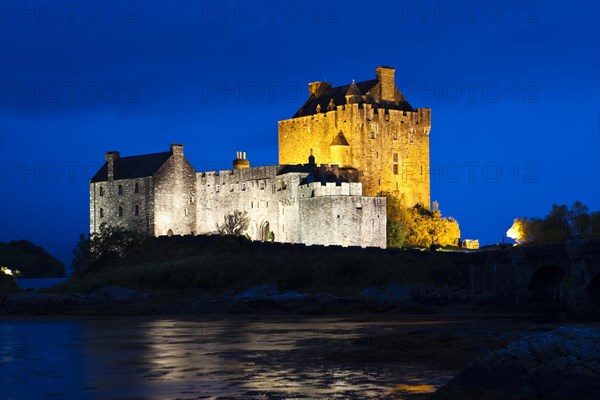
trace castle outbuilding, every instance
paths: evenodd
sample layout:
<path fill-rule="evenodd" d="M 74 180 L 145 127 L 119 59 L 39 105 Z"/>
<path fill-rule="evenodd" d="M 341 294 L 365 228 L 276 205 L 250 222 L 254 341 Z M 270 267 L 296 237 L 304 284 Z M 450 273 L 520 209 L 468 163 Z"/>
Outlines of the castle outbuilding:
<path fill-rule="evenodd" d="M 367 197 L 362 195 L 362 185 L 358 180 L 358 170 L 335 166 L 317 165 L 312 156 L 306 164 L 280 166 L 250 167 L 244 152 L 238 152 L 231 170 L 197 172 L 183 156 L 183 145 L 171 145 L 171 152 L 121 158 L 117 152 L 106 152 L 107 162 L 93 178 L 90 187 L 90 232 L 97 232 L 102 224 L 125 227 L 156 236 L 206 234 L 217 233 L 217 224 L 222 224 L 225 216 L 234 211 L 246 212 L 250 220 L 246 234 L 253 240 L 273 240 L 278 242 L 371 247 L 386 247 L 386 199 L 382 197 Z"/>
<path fill-rule="evenodd" d="M 225 216 L 235 211 L 247 212 L 250 222 L 246 233 L 252 240 L 272 240 L 278 242 L 331 245 L 386 247 L 386 199 L 377 195 L 382 192 L 391 192 L 401 197 L 407 206 L 418 204 L 428 208 L 430 204 L 429 155 L 430 108 L 413 109 L 395 85 L 393 67 L 377 67 L 377 79 L 335 87 L 327 82 L 309 82 L 309 98 L 291 119 L 279 121 L 279 165 L 251 167 L 245 152 L 237 152 L 231 170 L 197 172 L 184 156 L 182 144 L 172 144 L 169 152 L 123 157 L 116 151 L 106 152 L 106 162 L 92 179 L 90 185 L 90 232 L 97 232 L 102 223 L 124 227 L 153 235 L 187 235 L 216 233 Z"/>

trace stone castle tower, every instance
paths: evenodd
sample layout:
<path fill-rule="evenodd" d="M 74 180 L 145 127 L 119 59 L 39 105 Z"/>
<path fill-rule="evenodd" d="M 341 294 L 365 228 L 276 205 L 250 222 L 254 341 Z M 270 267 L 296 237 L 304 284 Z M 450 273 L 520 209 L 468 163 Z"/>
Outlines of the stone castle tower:
<path fill-rule="evenodd" d="M 413 108 L 395 85 L 395 69 L 383 66 L 376 68 L 376 79 L 335 87 L 327 82 L 309 82 L 309 98 L 291 119 L 278 122 L 279 164 L 302 164 L 309 153 L 324 164 L 337 165 L 342 168 L 351 167 L 360 170 L 364 196 L 374 196 L 383 191 L 400 195 L 408 206 L 419 204 L 430 208 L 429 149 L 429 136 L 431 125 L 431 110 L 427 108 Z"/>

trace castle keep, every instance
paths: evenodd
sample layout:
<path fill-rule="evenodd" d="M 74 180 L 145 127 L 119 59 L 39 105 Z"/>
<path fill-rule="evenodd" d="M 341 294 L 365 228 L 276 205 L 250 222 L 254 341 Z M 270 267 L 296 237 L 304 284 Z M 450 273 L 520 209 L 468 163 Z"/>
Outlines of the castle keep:
<path fill-rule="evenodd" d="M 124 227 L 153 235 L 187 235 L 216 233 L 225 216 L 234 211 L 245 211 L 251 220 L 246 233 L 252 240 L 272 240 L 279 242 L 332 245 L 386 247 L 386 199 L 377 194 L 386 191 L 402 196 L 407 205 L 420 204 L 429 208 L 429 145 L 430 109 L 413 109 L 396 87 L 394 81 L 394 68 L 380 67 L 376 69 L 377 79 L 336 87 L 326 82 L 309 83 L 309 98 L 290 120 L 279 121 L 279 166 L 251 167 L 244 152 L 237 153 L 231 170 L 197 172 L 185 157 L 182 145 L 173 144 L 168 152 L 125 157 L 114 151 L 106 152 L 106 162 L 90 182 L 90 233 L 98 232 L 101 223 Z"/>
<path fill-rule="evenodd" d="M 279 121 L 279 164 L 295 164 L 303 161 L 311 149 L 316 159 L 326 164 L 344 167 L 351 166 L 360 171 L 364 195 L 374 196 L 383 191 L 400 195 L 408 207 L 418 203 L 428 208 L 430 204 L 429 157 L 429 136 L 431 125 L 431 110 L 427 108 L 413 108 L 395 85 L 395 69 L 387 67 L 377 67 L 376 72 L 377 79 L 336 87 L 326 82 L 314 82 L 309 84 L 309 98 L 291 119 Z"/>

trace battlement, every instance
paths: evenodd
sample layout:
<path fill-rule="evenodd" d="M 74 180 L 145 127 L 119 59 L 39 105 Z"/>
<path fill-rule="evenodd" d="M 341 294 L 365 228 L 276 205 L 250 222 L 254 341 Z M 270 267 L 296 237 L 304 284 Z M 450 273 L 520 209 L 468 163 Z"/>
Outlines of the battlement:
<path fill-rule="evenodd" d="M 279 168 L 278 166 L 258 166 L 260 167 L 255 167 L 239 169 L 223 170 L 202 172 L 198 172 L 197 175 L 199 179 L 211 177 L 221 177 L 222 183 L 231 183 L 254 180 L 265 179 L 274 179 L 278 172 Z"/>
<path fill-rule="evenodd" d="M 402 123 L 426 125 L 431 125 L 431 109 L 427 108 L 418 108 L 413 111 L 393 109 L 380 105 L 374 105 L 366 103 L 352 103 L 335 106 L 335 109 L 329 110 L 314 114 L 296 117 L 291 119 L 279 121 L 279 124 L 290 124 L 291 126 L 304 125 L 313 122 L 324 122 L 329 120 L 333 123 L 336 118 L 347 119 L 354 119 L 358 122 L 365 123 L 373 121 L 379 122 L 390 121 L 397 121 Z"/>
<path fill-rule="evenodd" d="M 327 196 L 362 196 L 362 184 L 358 182 L 343 182 L 339 184 L 332 182 L 320 183 L 322 182 L 312 182 L 306 184 L 300 185 L 298 189 L 298 194 L 299 198 L 305 198 Z"/>

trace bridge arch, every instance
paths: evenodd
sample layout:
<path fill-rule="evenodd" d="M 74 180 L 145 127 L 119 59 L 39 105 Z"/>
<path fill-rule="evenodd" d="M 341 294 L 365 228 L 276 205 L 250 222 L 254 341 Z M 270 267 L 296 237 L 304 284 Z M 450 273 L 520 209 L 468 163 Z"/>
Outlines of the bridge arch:
<path fill-rule="evenodd" d="M 544 265 L 535 272 L 529 281 L 528 290 L 532 301 L 538 303 L 550 303 L 561 299 L 562 295 L 561 290 L 561 283 L 566 274 L 564 270 L 555 265 Z"/>
<path fill-rule="evenodd" d="M 591 305 L 594 310 L 600 310 L 600 273 L 599 273 L 591 280 L 586 289 L 590 299 Z"/>

